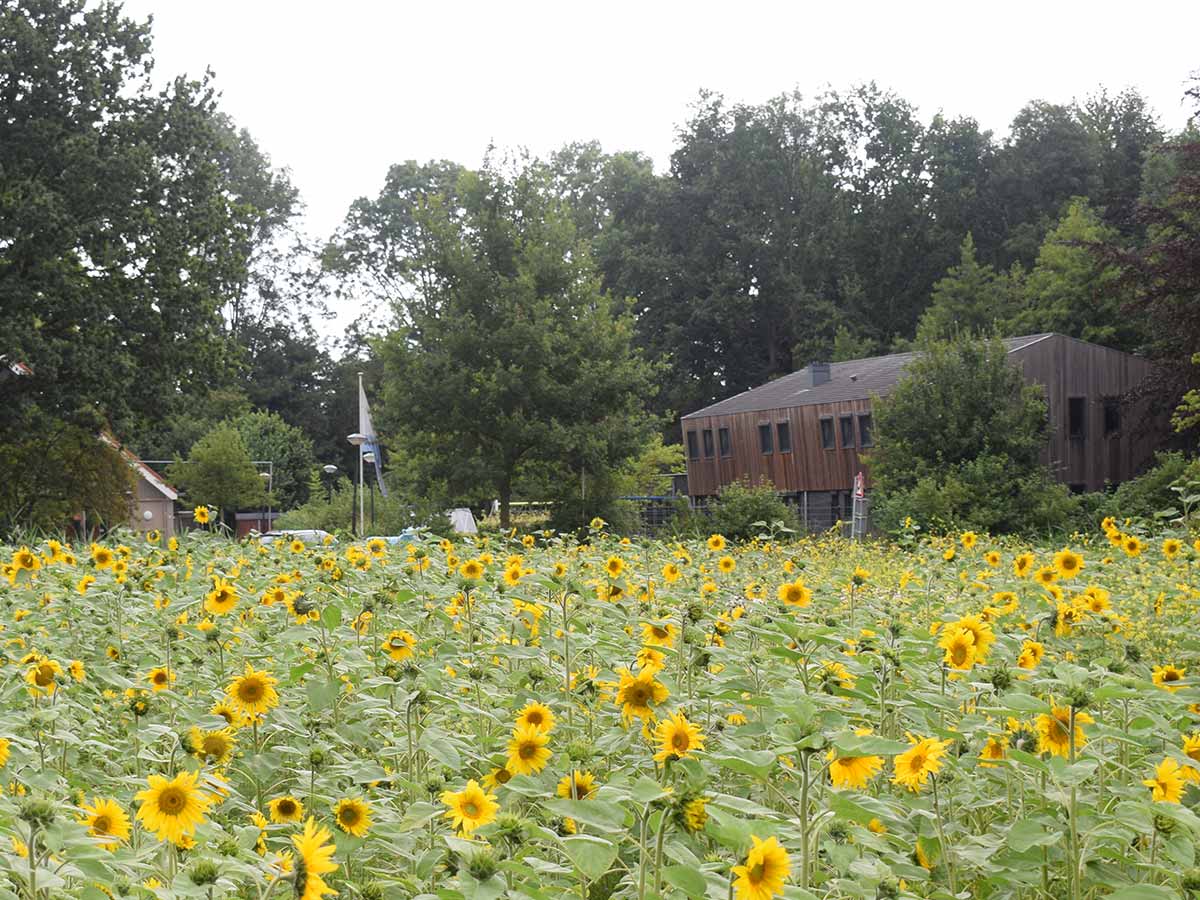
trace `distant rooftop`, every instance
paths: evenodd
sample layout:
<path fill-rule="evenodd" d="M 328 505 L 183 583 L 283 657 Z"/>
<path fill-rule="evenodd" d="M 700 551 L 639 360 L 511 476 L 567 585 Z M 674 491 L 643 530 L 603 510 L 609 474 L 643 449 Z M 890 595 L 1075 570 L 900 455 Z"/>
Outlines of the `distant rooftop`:
<path fill-rule="evenodd" d="M 813 365 L 685 415 L 682 419 L 769 410 L 868 398 L 888 393 L 901 379 L 907 366 L 918 354 L 908 352 L 826 364 L 829 369 L 829 381 L 813 384 Z M 1009 354 L 1054 335 L 1047 333 L 1002 339 Z"/>

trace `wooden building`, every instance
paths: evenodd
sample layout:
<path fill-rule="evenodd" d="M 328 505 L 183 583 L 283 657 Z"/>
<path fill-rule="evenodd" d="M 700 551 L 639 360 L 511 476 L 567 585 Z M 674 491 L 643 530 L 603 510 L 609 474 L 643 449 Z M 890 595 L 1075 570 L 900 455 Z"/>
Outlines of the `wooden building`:
<path fill-rule="evenodd" d="M 796 502 L 810 527 L 827 527 L 837 520 L 850 521 L 854 476 L 863 471 L 869 488 L 869 469 L 863 455 L 872 445 L 872 398 L 887 395 L 901 379 L 916 354 L 906 353 L 835 363 L 819 363 L 681 417 L 687 460 L 687 494 L 700 502 L 718 494 L 723 486 L 740 479 L 769 480 L 783 496 Z M 1009 359 L 1030 382 L 1041 385 L 1046 393 L 1051 433 L 1042 458 L 1056 477 L 1076 491 L 1097 490 L 1132 477 L 1145 468 L 1164 435 L 1164 429 L 1146 426 L 1142 412 L 1122 404 L 1119 399 L 1151 373 L 1151 363 L 1139 357 L 1057 334 L 1042 334 L 1004 339 Z"/>
<path fill-rule="evenodd" d="M 117 441 L 111 434 L 101 433 L 100 440 L 117 450 L 133 470 L 135 478 L 135 488 L 130 498 L 130 510 L 129 527 L 138 532 L 157 531 L 166 539 L 176 534 L 175 504 L 179 493 L 156 471 Z"/>

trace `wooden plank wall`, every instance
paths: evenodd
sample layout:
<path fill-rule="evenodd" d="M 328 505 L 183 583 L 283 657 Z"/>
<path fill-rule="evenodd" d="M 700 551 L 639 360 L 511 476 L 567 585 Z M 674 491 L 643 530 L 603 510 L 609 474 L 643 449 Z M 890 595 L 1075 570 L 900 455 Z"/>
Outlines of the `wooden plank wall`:
<path fill-rule="evenodd" d="M 1152 461 L 1153 451 L 1166 435 L 1166 422 L 1148 420 L 1145 404 L 1121 407 L 1121 429 L 1112 437 L 1104 434 L 1104 398 L 1122 395 L 1140 383 L 1152 370 L 1150 362 L 1124 353 L 1055 334 L 1011 354 L 1012 363 L 1020 365 L 1027 380 L 1046 387 L 1051 436 L 1042 458 L 1061 482 L 1100 491 L 1107 482 L 1118 483 L 1139 474 Z M 849 490 L 858 471 L 865 471 L 869 487 L 869 468 L 858 447 L 842 447 L 838 416 L 857 415 L 871 411 L 871 400 L 866 399 L 755 412 L 689 419 L 682 422 L 686 453 L 687 432 L 695 430 L 701 459 L 687 459 L 688 494 L 699 497 L 716 495 L 722 486 L 747 476 L 753 483 L 767 477 L 780 492 Z M 766 455 L 760 452 L 758 425 L 788 421 L 793 451 Z M 1082 440 L 1069 438 L 1067 418 L 1069 397 L 1086 397 L 1086 434 Z M 819 420 L 826 415 L 834 419 L 836 451 L 821 448 Z M 720 456 L 719 428 L 730 428 L 732 455 Z M 714 457 L 704 457 L 703 430 L 712 430 Z"/>
<path fill-rule="evenodd" d="M 691 496 L 709 496 L 717 494 L 721 486 L 746 477 L 755 483 L 765 476 L 780 492 L 846 490 L 852 487 L 855 473 L 867 469 L 857 446 L 842 448 L 838 418 L 842 415 L 855 415 L 855 445 L 858 441 L 857 415 L 870 412 L 871 400 L 863 399 L 730 415 L 702 417 L 683 421 L 685 452 L 687 448 L 687 432 L 695 430 L 701 458 L 687 460 L 688 490 Z M 826 450 L 821 447 L 820 418 L 833 417 L 837 450 Z M 779 453 L 775 424 L 784 421 L 789 422 L 792 450 L 788 453 Z M 776 446 L 772 454 L 763 454 L 760 448 L 758 425 L 770 423 Z M 723 459 L 720 454 L 719 428 L 730 428 L 732 455 Z M 712 429 L 714 458 L 704 458 L 703 432 Z"/>
<path fill-rule="evenodd" d="M 1040 385 L 1046 390 L 1051 434 L 1042 460 L 1062 483 L 1085 486 L 1087 490 L 1102 490 L 1106 482 L 1119 483 L 1138 475 L 1152 460 L 1154 450 L 1166 435 L 1166 422 L 1149 418 L 1146 404 L 1121 404 L 1119 429 L 1115 435 L 1104 434 L 1104 399 L 1110 397 L 1119 397 L 1140 384 L 1153 370 L 1147 360 L 1056 334 L 1011 354 L 1013 361 L 1021 366 L 1027 381 Z M 1082 439 L 1070 437 L 1068 420 L 1069 398 L 1084 397 L 1085 427 Z"/>

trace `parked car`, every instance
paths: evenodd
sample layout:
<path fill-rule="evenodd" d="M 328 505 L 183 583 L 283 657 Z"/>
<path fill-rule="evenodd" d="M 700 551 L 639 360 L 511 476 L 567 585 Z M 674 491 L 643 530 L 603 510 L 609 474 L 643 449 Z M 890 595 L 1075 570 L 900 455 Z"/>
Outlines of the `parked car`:
<path fill-rule="evenodd" d="M 327 538 L 335 540 L 330 533 L 320 529 L 303 529 L 291 531 L 269 531 L 258 536 L 259 542 L 264 545 L 273 543 L 277 539 L 291 540 L 297 539 L 308 545 L 317 545 L 326 543 Z"/>

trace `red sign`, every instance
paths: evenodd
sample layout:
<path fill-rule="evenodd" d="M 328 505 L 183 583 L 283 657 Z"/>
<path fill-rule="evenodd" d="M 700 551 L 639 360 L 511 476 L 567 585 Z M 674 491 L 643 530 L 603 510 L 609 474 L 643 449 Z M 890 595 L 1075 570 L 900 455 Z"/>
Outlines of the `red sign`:
<path fill-rule="evenodd" d="M 855 497 L 860 499 L 865 497 L 865 482 L 864 475 L 861 471 L 855 476 L 854 489 L 854 493 Z"/>

